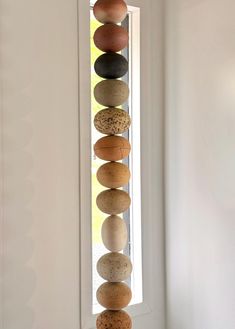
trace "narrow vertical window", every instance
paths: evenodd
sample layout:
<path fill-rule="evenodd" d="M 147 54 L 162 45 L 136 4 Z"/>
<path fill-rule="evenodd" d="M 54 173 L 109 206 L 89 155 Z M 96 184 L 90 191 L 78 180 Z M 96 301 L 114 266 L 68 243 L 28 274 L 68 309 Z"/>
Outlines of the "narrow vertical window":
<path fill-rule="evenodd" d="M 122 79 L 129 84 L 130 91 L 130 95 L 127 103 L 122 106 L 122 109 L 129 113 L 132 120 L 132 124 L 128 132 L 123 135 L 125 138 L 129 139 L 132 149 L 130 156 L 122 161 L 129 166 L 132 176 L 128 186 L 125 188 L 131 196 L 132 202 L 130 209 L 122 215 L 127 225 L 128 231 L 128 244 L 123 252 L 130 257 L 133 265 L 133 271 L 131 277 L 126 283 L 131 287 L 133 294 L 131 305 L 142 303 L 142 256 L 141 223 L 141 170 L 140 155 L 141 151 L 140 136 L 140 96 L 139 83 L 140 67 L 139 60 L 140 56 L 139 47 L 139 9 L 134 7 L 128 7 L 129 11 L 127 17 L 122 23 L 129 32 L 130 40 L 129 45 L 122 53 L 129 62 L 129 72 Z M 96 206 L 96 197 L 104 188 L 98 182 L 96 178 L 97 169 L 105 162 L 95 157 L 93 150 L 93 146 L 97 140 L 103 136 L 94 127 L 92 122 L 91 127 L 92 143 L 91 147 L 92 151 L 92 166 L 91 170 L 92 192 L 92 283 L 93 287 L 92 310 L 93 314 L 99 313 L 102 309 L 96 299 L 96 290 L 104 281 L 98 274 L 96 270 L 96 263 L 101 256 L 109 251 L 104 247 L 101 238 L 101 226 L 106 217 Z M 95 19 L 91 7 L 90 14 L 90 33 L 91 65 L 91 90 L 93 91 L 96 84 L 103 79 L 94 72 L 94 65 L 95 59 L 103 53 L 96 48 L 93 42 L 93 38 L 94 32 L 101 24 Z M 98 104 L 95 100 L 93 93 L 91 95 L 92 120 L 98 111 L 102 110 L 103 106 Z"/>

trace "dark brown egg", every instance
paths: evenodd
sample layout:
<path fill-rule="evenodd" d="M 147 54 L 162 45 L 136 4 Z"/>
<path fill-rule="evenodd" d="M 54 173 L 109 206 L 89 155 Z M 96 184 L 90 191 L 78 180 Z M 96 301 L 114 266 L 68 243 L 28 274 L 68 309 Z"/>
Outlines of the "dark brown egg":
<path fill-rule="evenodd" d="M 98 316 L 96 321 L 97 329 L 111 329 L 109 328 L 116 329 L 131 329 L 132 327 L 132 323 L 131 318 L 128 314 L 128 313 L 122 310 L 118 311 L 115 311 L 105 310 Z"/>
<path fill-rule="evenodd" d="M 99 22 L 104 23 L 118 23 L 122 22 L 125 18 L 127 14 L 127 7 L 126 3 L 122 0 L 98 0 L 94 5 L 93 9 L 94 15 Z"/>
<path fill-rule="evenodd" d="M 128 69 L 128 63 L 125 57 L 117 53 L 105 53 L 98 57 L 95 62 L 94 66 L 96 74 L 103 78 L 108 79 L 117 79 L 123 76 L 127 73 Z"/>
<path fill-rule="evenodd" d="M 94 36 L 94 42 L 97 48 L 104 52 L 118 52 L 126 47 L 128 43 L 128 34 L 127 30 L 120 26 L 115 24 L 106 24 L 101 26 L 95 31 Z"/>
<path fill-rule="evenodd" d="M 125 138 L 121 136 L 106 136 L 101 138 L 95 143 L 94 147 L 94 151 L 96 155 L 96 156 L 103 160 L 110 161 L 118 161 L 123 159 L 129 155 L 131 148 L 129 141 Z"/>
<path fill-rule="evenodd" d="M 131 301 L 132 295 L 131 291 L 127 284 L 123 283 L 116 283 L 106 282 L 100 286 L 97 291 L 97 299 L 98 301 L 101 305 L 109 310 L 113 310 L 116 311 L 121 310 L 121 309 L 126 307 L 129 303 Z"/>

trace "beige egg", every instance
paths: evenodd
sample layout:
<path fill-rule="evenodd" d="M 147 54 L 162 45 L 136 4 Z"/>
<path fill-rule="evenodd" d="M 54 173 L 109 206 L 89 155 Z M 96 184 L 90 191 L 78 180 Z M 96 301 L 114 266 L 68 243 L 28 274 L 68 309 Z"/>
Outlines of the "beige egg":
<path fill-rule="evenodd" d="M 110 79 L 108 80 L 103 80 L 101 81 L 95 86 L 94 91 L 94 96 L 97 102 L 105 106 L 112 107 L 118 106 L 124 103 L 128 98 L 129 94 L 129 90 L 128 86 L 125 82 L 121 80 Z"/>
<path fill-rule="evenodd" d="M 129 181 L 130 177 L 130 173 L 129 169 L 125 164 L 117 162 L 109 162 L 104 164 L 98 169 L 96 176 L 97 175 L 98 182 L 102 185 L 109 188 L 118 188 L 127 185 Z"/>
<path fill-rule="evenodd" d="M 122 310 L 118 311 L 104 310 L 97 318 L 96 323 L 97 329 L 111 329 L 109 328 L 116 329 L 131 329 L 132 327 L 132 322 L 131 318 L 128 313 Z"/>
<path fill-rule="evenodd" d="M 119 282 L 124 281 L 131 275 L 132 269 L 132 265 L 130 259 L 126 255 L 119 253 L 115 252 L 111 252 L 104 255 L 98 260 L 97 265 L 97 271 L 102 278 L 110 282 Z"/>
<path fill-rule="evenodd" d="M 128 113 L 125 111 L 121 109 L 117 108 L 107 108 L 98 112 L 95 116 L 94 121 L 94 125 L 97 130 L 102 133 L 108 135 L 121 134 L 127 130 L 129 129 L 131 123 L 131 119 Z"/>
<path fill-rule="evenodd" d="M 124 212 L 130 207 L 131 201 L 130 197 L 128 193 L 122 190 L 114 189 L 107 189 L 109 190 L 105 190 L 98 194 L 96 201 L 98 207 L 102 212 L 113 215 L 119 214 Z"/>
<path fill-rule="evenodd" d="M 126 307 L 130 302 L 132 297 L 132 294 L 130 289 L 127 284 L 123 283 L 118 283 L 104 282 L 98 289 L 96 294 L 98 302 L 104 307 L 109 310 L 121 310 L 121 309 Z"/>
<path fill-rule="evenodd" d="M 96 156 L 103 160 L 110 161 L 118 161 L 123 159 L 129 155 L 131 148 L 129 141 L 125 138 L 121 136 L 106 136 L 101 138 L 95 143 L 94 147 L 94 151 L 96 155 Z"/>
<path fill-rule="evenodd" d="M 114 215 L 113 215 L 106 218 L 102 225 L 101 233 L 103 242 L 106 248 L 111 251 L 114 252 L 118 252 L 124 249 L 126 245 L 127 241 L 127 229 L 126 224 L 124 220 L 118 216 Z"/>

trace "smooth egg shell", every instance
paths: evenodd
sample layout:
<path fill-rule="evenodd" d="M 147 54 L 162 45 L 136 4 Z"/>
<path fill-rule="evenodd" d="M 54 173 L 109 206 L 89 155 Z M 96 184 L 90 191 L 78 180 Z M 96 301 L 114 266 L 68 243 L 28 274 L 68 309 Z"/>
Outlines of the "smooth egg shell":
<path fill-rule="evenodd" d="M 114 215 L 113 215 L 106 218 L 102 225 L 101 233 L 102 237 L 102 240 L 104 244 L 107 249 L 113 252 L 117 252 L 122 250 L 125 248 L 127 241 L 127 229 L 126 224 L 124 220 L 118 216 Z"/>
<path fill-rule="evenodd" d="M 103 160 L 110 161 L 117 161 L 121 160 L 125 158 L 129 155 L 131 148 L 130 144 L 128 140 L 121 136 L 105 136 L 100 139 L 95 143 L 94 147 L 94 151 L 97 157 L 98 157 Z"/>
<path fill-rule="evenodd" d="M 126 29 L 121 26 L 115 24 L 109 23 L 99 27 L 95 32 L 94 35 L 94 42 L 97 48 L 104 52 L 118 52 L 127 47 L 128 41 L 128 33 Z"/>
<path fill-rule="evenodd" d="M 122 187 L 128 184 L 130 177 L 130 173 L 129 168 L 125 164 L 118 162 L 108 162 L 99 167 L 99 168 L 96 175 L 99 182 L 102 185 L 109 188 L 117 188 Z"/>
<path fill-rule="evenodd" d="M 118 23 L 122 22 L 125 18 L 127 14 L 127 7 L 126 3 L 122 0 L 98 0 L 94 5 L 93 9 L 94 15 L 99 22 L 104 23 Z"/>
<path fill-rule="evenodd" d="M 130 302 L 132 297 L 132 294 L 130 289 L 127 284 L 123 283 L 118 283 L 104 282 L 98 289 L 96 294 L 98 302 L 104 307 L 109 310 L 121 310 L 121 309 L 126 307 Z"/>

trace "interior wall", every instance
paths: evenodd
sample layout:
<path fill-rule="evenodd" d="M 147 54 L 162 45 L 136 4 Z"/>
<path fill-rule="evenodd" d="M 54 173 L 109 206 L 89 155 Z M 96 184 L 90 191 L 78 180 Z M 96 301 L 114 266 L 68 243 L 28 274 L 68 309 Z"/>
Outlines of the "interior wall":
<path fill-rule="evenodd" d="M 167 244 L 167 291 L 168 329 L 235 329 L 235 169 L 235 37 L 235 0 L 167 0 L 166 33 L 166 196 L 167 222 L 166 226 Z"/>
<path fill-rule="evenodd" d="M 1 0 L 0 10 L 1 56 L 1 137 L 2 161 L 1 192 L 3 211 L 0 231 L 1 237 L 1 253 L 5 255 L 1 259 L 1 311 L 0 324 L 1 329 L 52 329 L 79 328 L 78 282 L 79 284 L 78 262 L 78 125 L 77 10 L 77 0 L 18 1 L 12 0 Z"/>

